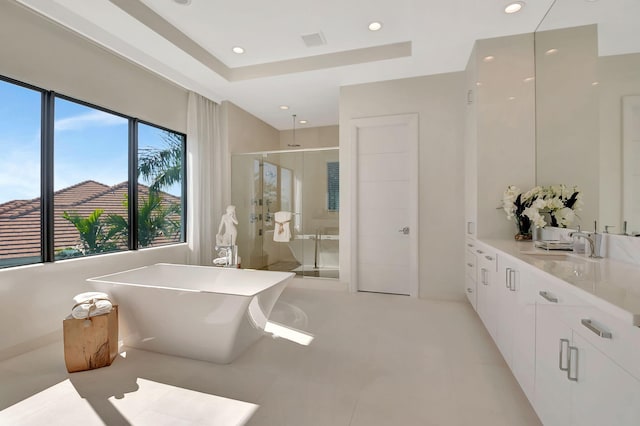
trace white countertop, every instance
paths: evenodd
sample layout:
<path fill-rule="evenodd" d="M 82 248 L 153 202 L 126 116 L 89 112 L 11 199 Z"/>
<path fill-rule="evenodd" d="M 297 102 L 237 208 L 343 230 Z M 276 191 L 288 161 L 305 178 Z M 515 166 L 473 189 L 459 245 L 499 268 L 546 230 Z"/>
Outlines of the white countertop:
<path fill-rule="evenodd" d="M 551 255 L 548 259 L 543 256 L 531 256 L 532 253 L 549 253 L 544 250 L 535 247 L 531 241 L 523 242 L 504 239 L 483 239 L 478 241 L 487 245 L 491 246 L 507 255 L 520 260 L 560 280 L 568 285 L 568 289 L 577 290 L 577 294 L 597 306 L 623 320 L 636 326 L 640 326 L 640 266 L 607 258 L 599 259 L 592 259 L 585 255 L 575 254 L 571 252 L 551 252 L 555 254 L 568 254 L 566 258 L 559 260 Z"/>

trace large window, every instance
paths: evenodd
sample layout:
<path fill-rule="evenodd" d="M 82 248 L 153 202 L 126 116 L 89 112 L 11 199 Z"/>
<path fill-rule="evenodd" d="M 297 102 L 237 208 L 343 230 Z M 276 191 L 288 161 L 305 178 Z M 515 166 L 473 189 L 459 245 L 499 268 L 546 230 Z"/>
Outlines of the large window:
<path fill-rule="evenodd" d="M 185 135 L 43 90 L 0 78 L 0 220 L 0 268 L 9 266 L 135 249 L 185 241 L 185 155 L 186 139 Z"/>
<path fill-rule="evenodd" d="M 329 161 L 331 162 L 327 162 L 327 211 L 339 211 L 339 162 L 335 161 L 335 162 Z"/>
<path fill-rule="evenodd" d="M 184 165 L 185 139 L 183 135 L 143 123 L 138 124 L 138 207 L 137 211 L 138 247 L 148 247 L 184 241 L 183 212 Z"/>
<path fill-rule="evenodd" d="M 54 172 L 55 258 L 60 259 L 128 249 L 128 142 L 129 138 L 128 119 L 64 99 L 55 98 L 54 144 Z"/>
<path fill-rule="evenodd" d="M 29 263 L 41 262 L 41 207 L 40 203 L 41 187 L 41 103 L 42 93 L 10 82 L 0 80 L 0 165 L 0 267 L 4 267 Z"/>

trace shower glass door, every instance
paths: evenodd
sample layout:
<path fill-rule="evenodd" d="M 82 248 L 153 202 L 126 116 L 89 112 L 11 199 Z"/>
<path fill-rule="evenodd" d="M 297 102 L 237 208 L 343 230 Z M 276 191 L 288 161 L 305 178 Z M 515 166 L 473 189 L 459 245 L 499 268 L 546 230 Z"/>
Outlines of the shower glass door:
<path fill-rule="evenodd" d="M 330 149 L 299 151 L 284 151 L 253 154 L 232 155 L 232 202 L 236 207 L 238 219 L 238 248 L 244 268 L 291 271 L 298 275 L 338 279 L 339 228 L 339 178 L 338 149 Z M 275 212 L 291 212 L 291 220 L 287 225 L 291 232 L 291 238 L 284 241 L 274 236 L 276 229 Z"/>

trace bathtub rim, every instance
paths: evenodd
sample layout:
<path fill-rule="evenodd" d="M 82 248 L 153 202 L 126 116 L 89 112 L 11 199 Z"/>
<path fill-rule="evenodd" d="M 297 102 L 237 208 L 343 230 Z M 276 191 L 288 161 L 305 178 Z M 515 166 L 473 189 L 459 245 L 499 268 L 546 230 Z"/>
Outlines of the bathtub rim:
<path fill-rule="evenodd" d="M 165 261 L 153 264 L 116 272 L 86 279 L 87 282 L 138 287 L 159 289 L 183 292 L 204 293 L 239 296 L 244 297 L 253 297 L 280 283 L 287 281 L 293 278 L 296 274 L 292 272 L 276 271 L 270 271 L 251 269 L 245 269 L 223 268 L 208 266 L 167 263 Z M 275 278 L 276 274 L 281 276 L 280 279 L 275 279 L 271 281 L 266 285 L 254 291 L 242 291 L 244 288 L 238 288 L 234 291 L 220 291 L 179 287 L 174 287 L 166 285 L 152 285 L 109 279 L 124 274 L 154 267 L 155 266 L 163 266 L 180 267 L 204 269 L 228 273 L 239 273 L 246 274 L 255 272 L 258 273 L 267 273 Z"/>

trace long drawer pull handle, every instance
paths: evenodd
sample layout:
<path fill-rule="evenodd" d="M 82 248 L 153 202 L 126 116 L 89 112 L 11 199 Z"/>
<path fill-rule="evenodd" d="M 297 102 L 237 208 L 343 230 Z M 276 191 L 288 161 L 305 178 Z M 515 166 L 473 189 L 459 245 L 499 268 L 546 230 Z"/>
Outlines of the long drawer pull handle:
<path fill-rule="evenodd" d="M 568 371 L 569 365 L 568 366 L 569 360 L 568 355 L 567 357 L 563 356 L 564 352 L 564 343 L 566 343 L 568 349 L 569 345 L 569 340 L 567 339 L 560 339 L 559 354 L 559 369 L 562 371 Z M 566 360 L 567 362 L 567 367 L 563 367 L 563 361 Z"/>
<path fill-rule="evenodd" d="M 548 301 L 554 303 L 558 303 L 558 299 L 556 297 L 549 295 L 550 294 L 546 291 L 540 291 L 539 294 L 541 296 Z"/>
<path fill-rule="evenodd" d="M 569 346 L 567 375 L 568 380 L 578 382 L 578 348 L 574 346 Z M 575 371 L 575 375 L 573 378 L 571 375 L 572 370 Z M 575 351 L 575 360 L 572 355 Z"/>
<path fill-rule="evenodd" d="M 506 268 L 505 275 L 505 285 L 508 290 L 510 287 L 510 274 L 511 268 Z"/>
<path fill-rule="evenodd" d="M 516 270 L 512 269 L 511 269 L 509 273 L 509 290 L 511 291 L 515 291 L 517 290 L 516 285 Z"/>
<path fill-rule="evenodd" d="M 593 324 L 593 322 L 589 319 L 581 319 L 581 324 L 600 337 L 608 339 L 612 339 L 612 334 L 608 331 L 602 329 Z"/>
<path fill-rule="evenodd" d="M 466 245 L 469 247 L 474 247 L 474 245 L 469 243 Z"/>
<path fill-rule="evenodd" d="M 481 250 L 477 250 L 475 251 L 479 254 L 483 254 L 484 252 Z"/>
<path fill-rule="evenodd" d="M 467 288 L 467 292 L 470 293 L 474 292 L 473 291 L 471 288 Z"/>
<path fill-rule="evenodd" d="M 486 259 L 490 261 L 493 261 L 494 259 L 493 257 L 489 256 L 485 256 Z"/>
<path fill-rule="evenodd" d="M 474 265 L 471 263 L 467 263 L 468 268 L 469 267 L 473 267 Z"/>

